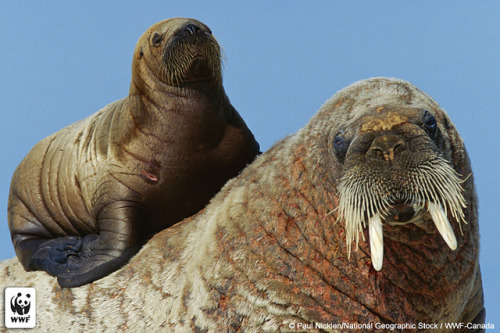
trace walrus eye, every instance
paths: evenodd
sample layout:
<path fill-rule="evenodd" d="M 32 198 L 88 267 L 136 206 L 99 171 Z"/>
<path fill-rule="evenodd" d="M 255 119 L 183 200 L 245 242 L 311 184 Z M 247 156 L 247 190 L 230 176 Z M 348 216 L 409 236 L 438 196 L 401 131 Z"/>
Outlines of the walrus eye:
<path fill-rule="evenodd" d="M 345 138 L 342 132 L 338 132 L 334 138 L 333 146 L 336 156 L 340 163 L 344 163 L 345 158 L 349 145 L 349 143 Z"/>
<path fill-rule="evenodd" d="M 428 134 L 430 136 L 433 138 L 435 137 L 437 130 L 437 124 L 436 120 L 433 115 L 429 112 L 425 111 L 423 123 L 423 127 L 424 129 Z"/>
<path fill-rule="evenodd" d="M 160 44 L 163 38 L 160 34 L 156 33 L 155 33 L 152 38 L 152 42 L 155 47 L 158 47 Z"/>

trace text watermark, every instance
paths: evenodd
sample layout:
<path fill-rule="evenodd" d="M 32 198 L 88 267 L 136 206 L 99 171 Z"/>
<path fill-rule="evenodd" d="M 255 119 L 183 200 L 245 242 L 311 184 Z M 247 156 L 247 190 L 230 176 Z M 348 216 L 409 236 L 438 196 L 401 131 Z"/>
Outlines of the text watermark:
<path fill-rule="evenodd" d="M 461 330 L 465 329 L 470 330 L 476 330 L 480 329 L 487 330 L 493 330 L 496 326 L 492 323 L 487 323 L 483 324 L 455 322 L 443 323 L 426 323 L 422 322 L 416 323 L 381 323 L 377 322 L 371 323 L 351 323 L 347 322 L 337 323 L 308 323 L 292 321 L 284 324 L 290 329 L 295 329 L 300 331 L 317 329 L 326 330 L 383 330 L 387 331 L 414 330 L 434 330 L 432 329 L 440 330 L 444 329 Z"/>

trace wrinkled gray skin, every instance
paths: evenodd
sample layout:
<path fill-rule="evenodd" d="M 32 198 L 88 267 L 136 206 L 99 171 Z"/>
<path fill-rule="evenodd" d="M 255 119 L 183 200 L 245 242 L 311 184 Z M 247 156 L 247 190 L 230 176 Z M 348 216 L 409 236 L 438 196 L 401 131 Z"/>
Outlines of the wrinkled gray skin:
<path fill-rule="evenodd" d="M 132 69 L 132 80 L 129 96 L 108 105 L 95 114 L 71 125 L 39 142 L 19 165 L 12 178 L 8 209 L 9 226 L 17 256 L 27 270 L 44 270 L 57 277 L 62 287 L 73 287 L 88 283 L 107 275 L 121 266 L 155 233 L 202 209 L 213 195 L 231 178 L 252 161 L 259 151 L 259 145 L 237 112 L 231 105 L 222 86 L 220 49 L 209 28 L 201 22 L 191 19 L 177 18 L 160 22 L 149 28 L 138 41 L 134 54 Z"/>
<path fill-rule="evenodd" d="M 438 330 L 419 330 L 433 332 L 446 331 L 444 323 L 483 323 L 485 315 L 479 261 L 479 237 L 476 199 L 469 161 L 462 140 L 445 112 L 428 96 L 409 83 L 400 80 L 379 78 L 358 82 L 342 90 L 326 103 L 303 129 L 279 142 L 259 157 L 238 176 L 227 183 L 202 212 L 155 235 L 125 268 L 82 288 L 62 289 L 44 273 L 24 272 L 15 258 L 0 264 L 0 285 L 36 286 L 38 302 L 38 328 L 49 331 L 208 332 L 333 332 L 328 324 L 365 324 L 417 323 L 438 324 Z M 382 105 L 395 112 L 389 117 L 382 111 L 377 118 L 392 131 L 403 130 L 399 134 L 404 138 L 411 133 L 420 133 L 422 154 L 414 154 L 422 160 L 438 151 L 462 177 L 463 195 L 468 205 L 463 213 L 468 224 L 461 223 L 448 216 L 458 242 L 455 251 L 446 244 L 427 212 L 412 222 L 399 225 L 384 224 L 384 263 L 379 271 L 374 269 L 370 254 L 368 230 L 363 230 L 365 239 L 360 238 L 358 250 L 353 249 L 349 260 L 346 239 L 346 221 L 338 220 L 339 184 L 350 167 L 348 161 L 368 149 L 356 144 L 362 136 L 357 132 Z M 345 128 L 350 128 L 351 147 L 342 163 L 335 152 L 336 133 Z M 440 134 L 440 140 L 426 139 L 424 109 L 435 117 Z M 406 152 L 417 148 L 407 141 Z M 396 122 L 395 113 L 408 117 Z M 372 330 L 360 328 L 351 332 L 364 332 Z M 323 329 L 317 328 L 315 323 L 324 324 Z M 377 162 L 371 158 L 369 166 Z"/>

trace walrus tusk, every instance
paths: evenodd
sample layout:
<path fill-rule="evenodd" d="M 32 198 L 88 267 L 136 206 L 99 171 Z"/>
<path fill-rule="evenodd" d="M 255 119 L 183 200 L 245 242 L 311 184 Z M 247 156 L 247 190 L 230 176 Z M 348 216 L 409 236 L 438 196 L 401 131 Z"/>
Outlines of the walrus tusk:
<path fill-rule="evenodd" d="M 383 247 L 383 227 L 380 215 L 379 213 L 374 214 L 369 220 L 369 236 L 372 264 L 376 271 L 380 271 L 382 267 L 384 250 Z"/>
<path fill-rule="evenodd" d="M 377 213 L 371 217 L 368 222 L 369 226 L 370 248 L 372 263 L 375 270 L 380 271 L 382 267 L 384 251 L 383 246 L 383 227 L 380 215 L 381 214 Z M 441 205 L 430 202 L 428 204 L 428 210 L 439 232 L 449 247 L 454 251 L 457 247 L 457 241 L 452 228 L 446 215 Z"/>
<path fill-rule="evenodd" d="M 428 210 L 439 232 L 445 241 L 452 250 L 455 250 L 457 247 L 457 243 L 456 238 L 453 231 L 448 219 L 441 205 L 436 204 L 432 202 L 428 202 Z"/>

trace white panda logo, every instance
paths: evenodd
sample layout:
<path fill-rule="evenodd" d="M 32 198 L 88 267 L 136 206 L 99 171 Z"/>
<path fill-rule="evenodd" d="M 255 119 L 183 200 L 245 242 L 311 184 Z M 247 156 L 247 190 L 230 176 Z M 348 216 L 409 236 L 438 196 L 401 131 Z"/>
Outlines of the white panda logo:
<path fill-rule="evenodd" d="M 31 300 L 30 299 L 31 296 L 28 292 L 24 298 L 21 293 L 18 293 L 17 296 L 13 296 L 11 300 L 11 308 L 13 312 L 18 314 L 20 315 L 24 315 L 28 313 L 30 309 L 31 304 Z"/>

